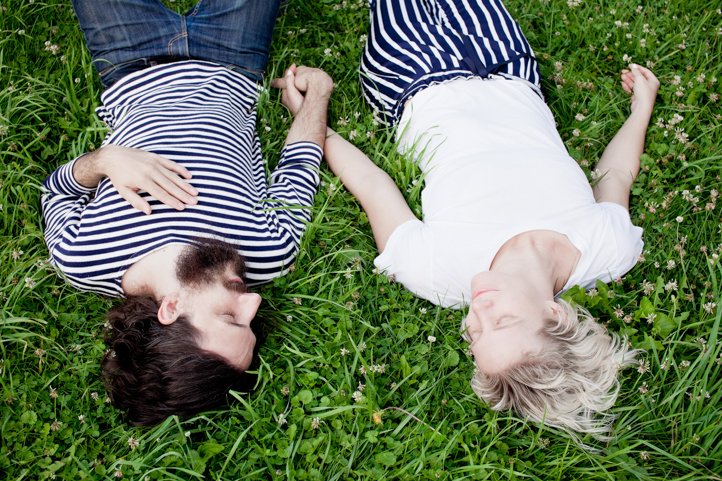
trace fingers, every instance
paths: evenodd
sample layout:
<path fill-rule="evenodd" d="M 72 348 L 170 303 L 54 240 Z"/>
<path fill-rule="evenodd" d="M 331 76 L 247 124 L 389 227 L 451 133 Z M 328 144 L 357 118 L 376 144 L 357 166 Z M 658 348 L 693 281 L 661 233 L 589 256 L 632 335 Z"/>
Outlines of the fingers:
<path fill-rule="evenodd" d="M 621 75 L 621 80 L 622 88 L 628 93 L 632 93 L 636 84 L 643 86 L 647 86 L 656 89 L 659 87 L 659 81 L 652 71 L 646 68 L 636 64 L 631 64 L 629 69 L 622 70 Z"/>
<path fill-rule="evenodd" d="M 157 156 L 162 166 L 169 170 L 174 172 L 180 175 L 186 179 L 190 179 L 193 175 L 183 166 L 162 156 Z"/>
<path fill-rule="evenodd" d="M 184 210 L 185 206 L 179 199 L 175 197 L 165 189 L 169 186 L 163 186 L 158 184 L 154 184 L 147 187 L 146 191 L 156 199 L 164 204 L 177 210 Z"/>
<path fill-rule="evenodd" d="M 132 190 L 127 188 L 117 188 L 118 192 L 122 198 L 129 202 L 135 209 L 139 210 L 147 215 L 151 214 L 151 208 L 149 203 L 142 198 L 142 197 Z"/>
<path fill-rule="evenodd" d="M 653 72 L 647 68 L 636 64 L 631 64 L 630 66 L 631 72 L 635 80 L 640 81 L 646 81 L 653 85 L 658 85 L 659 81 Z"/>
<path fill-rule="evenodd" d="M 639 66 L 639 71 L 644 79 L 652 85 L 656 87 L 658 87 L 660 83 L 658 79 L 652 71 L 644 67 Z"/>
<path fill-rule="evenodd" d="M 628 93 L 632 93 L 633 88 L 634 84 L 634 78 L 631 72 L 626 69 L 622 71 L 621 78 L 621 82 L 623 90 Z"/>
<path fill-rule="evenodd" d="M 194 204 L 198 201 L 194 197 L 198 195 L 198 191 L 190 184 L 181 179 L 175 174 L 179 174 L 186 179 L 190 179 L 192 176 L 190 172 L 183 166 L 167 159 L 161 157 L 161 166 L 160 173 L 167 179 L 187 194 L 176 195 L 178 198 L 187 204 Z M 154 179 L 159 184 L 161 179 Z M 168 169 L 166 171 L 162 170 L 162 168 Z"/>
<path fill-rule="evenodd" d="M 159 201 L 168 206 L 177 210 L 183 210 L 188 206 L 196 205 L 198 202 L 196 196 L 198 194 L 196 189 L 180 178 L 173 172 L 160 167 L 153 172 L 149 174 L 145 181 L 137 184 L 116 186 L 119 194 L 135 208 L 147 214 L 151 214 L 152 210 L 150 205 L 138 192 L 142 191 L 146 192 Z"/>
<path fill-rule="evenodd" d="M 290 71 L 291 75 L 296 75 L 297 67 L 294 62 L 286 71 L 283 77 L 272 79 L 271 84 L 272 87 L 280 89 L 285 89 L 287 85 L 287 79 Z"/>
<path fill-rule="evenodd" d="M 272 88 L 285 89 L 286 87 L 286 83 L 285 78 L 281 77 L 282 78 L 276 78 L 272 79 L 271 84 Z"/>
<path fill-rule="evenodd" d="M 168 195 L 180 202 L 180 211 L 187 205 L 193 205 L 197 204 L 196 196 L 184 190 L 188 188 L 195 190 L 185 182 L 180 179 L 175 175 L 171 173 L 160 172 L 153 177 L 153 180 L 163 193 Z M 163 202 L 178 209 L 179 203 L 174 201 L 173 205 Z M 160 197 L 155 196 L 160 200 Z"/>

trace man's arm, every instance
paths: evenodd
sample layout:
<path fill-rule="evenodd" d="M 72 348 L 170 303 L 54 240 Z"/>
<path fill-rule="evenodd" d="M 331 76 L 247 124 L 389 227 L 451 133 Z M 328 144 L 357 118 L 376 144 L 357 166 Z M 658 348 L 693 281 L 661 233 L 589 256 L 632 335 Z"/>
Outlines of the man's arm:
<path fill-rule="evenodd" d="M 344 185 L 357 199 L 368 216 L 379 253 L 383 252 L 389 238 L 395 229 L 406 221 L 416 219 L 396 184 L 386 172 L 377 166 L 362 152 L 349 142 L 329 128 L 324 150 L 325 159 L 331 169 Z"/>
<path fill-rule="evenodd" d="M 108 177 L 121 196 L 135 208 L 147 214 L 151 214 L 151 206 L 137 193 L 144 190 L 163 203 L 178 210 L 183 210 L 186 205 L 193 205 L 197 203 L 196 197 L 198 193 L 185 179 L 191 179 L 191 173 L 184 167 L 162 156 L 139 149 L 131 148 L 108 144 L 95 151 L 85 154 L 75 161 L 72 171 L 74 179 L 83 187 L 95 189 L 103 177 Z"/>
<path fill-rule="evenodd" d="M 282 102 L 290 112 L 294 119 L 286 139 L 286 146 L 301 141 L 312 142 L 323 148 L 326 135 L 327 113 L 328 104 L 333 88 L 333 81 L 323 70 L 309 67 L 292 65 L 286 72 L 283 78 L 279 78 L 272 81 L 272 86 L 282 89 Z"/>
<path fill-rule="evenodd" d="M 146 191 L 163 202 L 175 208 L 183 208 L 183 204 L 194 204 L 197 191 L 184 180 L 179 177 L 189 178 L 190 174 L 185 168 L 165 158 L 140 150 L 111 145 L 106 145 L 95 151 L 87 153 L 56 169 L 45 181 L 43 185 L 42 207 L 45 224 L 45 238 L 51 253 L 66 235 L 73 237 L 80 222 L 82 212 L 91 200 L 100 181 L 108 176 L 122 197 L 129 201 L 134 207 L 148 214 L 150 214 L 150 205 L 136 193 L 140 190 Z"/>
<path fill-rule="evenodd" d="M 631 70 L 624 70 L 621 76 L 622 86 L 625 91 L 632 94 L 631 105 L 631 114 L 606 148 L 595 169 L 597 175 L 599 179 L 593 190 L 597 202 L 613 202 L 619 204 L 628 209 L 630 189 L 639 172 L 641 155 L 643 151 L 646 132 L 651 116 L 656 96 L 659 86 L 659 81 L 651 71 L 638 65 L 632 65 Z"/>
<path fill-rule="evenodd" d="M 279 230 L 291 235 L 297 246 L 305 229 L 306 224 L 311 218 L 311 209 L 319 181 L 319 168 L 325 136 L 328 103 L 333 87 L 332 79 L 323 70 L 306 67 L 298 67 L 294 65 L 288 69 L 283 77 L 272 81 L 272 86 L 282 89 L 282 102 L 292 115 L 294 119 L 288 133 L 279 163 L 271 174 L 267 200 L 265 206 L 276 219 Z"/>

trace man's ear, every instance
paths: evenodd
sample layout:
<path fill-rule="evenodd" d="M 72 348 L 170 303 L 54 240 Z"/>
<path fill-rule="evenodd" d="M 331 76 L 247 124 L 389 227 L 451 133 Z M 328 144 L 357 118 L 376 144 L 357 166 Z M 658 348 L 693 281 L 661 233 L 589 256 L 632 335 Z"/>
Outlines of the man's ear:
<path fill-rule="evenodd" d="M 158 321 L 164 325 L 169 325 L 175 322 L 181 314 L 179 307 L 179 297 L 175 294 L 163 296 L 157 315 Z"/>

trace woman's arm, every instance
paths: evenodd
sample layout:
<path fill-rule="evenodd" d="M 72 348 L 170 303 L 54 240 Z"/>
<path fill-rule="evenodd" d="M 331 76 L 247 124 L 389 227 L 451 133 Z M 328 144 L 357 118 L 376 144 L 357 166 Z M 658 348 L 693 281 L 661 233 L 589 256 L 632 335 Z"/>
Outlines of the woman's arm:
<path fill-rule="evenodd" d="M 357 199 L 368 216 L 379 253 L 383 251 L 390 236 L 397 227 L 405 222 L 416 218 L 409 207 L 397 186 L 387 173 L 378 167 L 363 153 L 349 142 L 329 128 L 324 148 L 324 156 L 330 168 L 346 187 Z"/>
<path fill-rule="evenodd" d="M 651 71 L 638 65 L 633 64 L 630 70 L 624 70 L 621 76 L 622 86 L 625 91 L 632 94 L 631 103 L 631 114 L 606 148 L 595 169 L 599 179 L 594 188 L 595 199 L 599 202 L 607 201 L 617 203 L 628 209 L 630 189 L 639 172 L 641 155 L 643 151 L 646 132 L 651 116 L 656 96 L 659 86 L 659 81 Z"/>

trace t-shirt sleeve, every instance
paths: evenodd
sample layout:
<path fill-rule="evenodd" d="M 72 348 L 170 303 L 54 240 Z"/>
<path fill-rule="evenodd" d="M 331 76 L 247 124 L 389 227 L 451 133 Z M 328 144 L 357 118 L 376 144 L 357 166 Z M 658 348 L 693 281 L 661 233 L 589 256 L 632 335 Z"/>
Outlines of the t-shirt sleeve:
<path fill-rule="evenodd" d="M 432 265 L 434 242 L 432 233 L 422 221 L 415 219 L 399 225 L 390 236 L 383 252 L 375 259 L 374 264 L 380 271 L 393 276 L 395 280 L 403 285 L 410 291 L 416 295 L 437 304 L 439 300 L 437 295 L 433 289 L 433 278 Z"/>
<path fill-rule="evenodd" d="M 631 270 L 638 261 L 643 249 L 642 228 L 634 225 L 631 220 L 627 210 L 618 204 L 606 202 L 596 204 L 597 214 L 588 219 L 586 226 L 581 226 L 587 242 L 576 270 L 565 287 L 565 289 L 577 284 L 586 288 L 593 287 L 597 280 L 609 282 L 621 277 Z"/>
<path fill-rule="evenodd" d="M 297 245 L 311 217 L 311 210 L 319 182 L 319 167 L 323 153 L 319 146 L 311 142 L 302 141 L 285 146 L 281 154 L 281 158 L 276 168 L 272 173 L 269 191 L 269 199 L 264 206 L 274 211 L 280 227 L 290 233 Z"/>
<path fill-rule="evenodd" d="M 51 255 L 55 256 L 56 247 L 64 240 L 76 237 L 82 213 L 86 206 L 92 199 L 96 188 L 87 188 L 78 183 L 73 174 L 74 166 L 79 157 L 63 165 L 53 172 L 43 183 L 41 203 L 45 225 L 45 238 Z"/>

